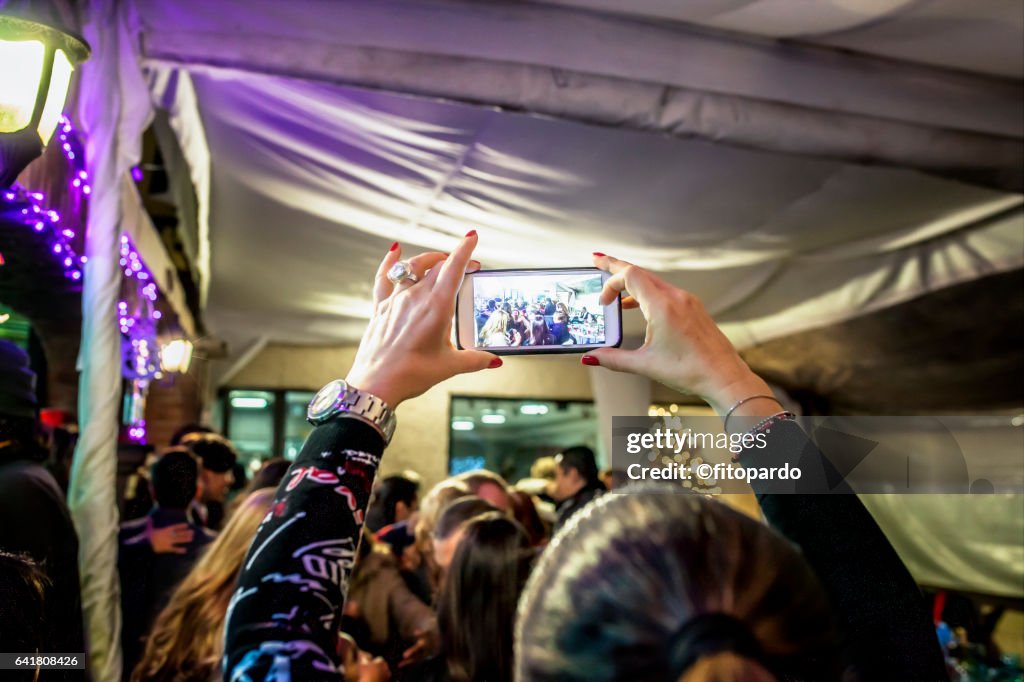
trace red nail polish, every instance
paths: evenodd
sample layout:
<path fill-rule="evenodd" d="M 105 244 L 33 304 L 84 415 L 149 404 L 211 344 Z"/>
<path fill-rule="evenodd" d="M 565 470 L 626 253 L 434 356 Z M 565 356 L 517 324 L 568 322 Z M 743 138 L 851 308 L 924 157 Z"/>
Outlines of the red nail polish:
<path fill-rule="evenodd" d="M 500 357 L 495 357 L 489 362 L 488 368 L 492 369 L 500 367 L 504 364 Z"/>
<path fill-rule="evenodd" d="M 392 252 L 398 249 L 399 245 L 399 243 L 398 242 L 394 242 L 389 249 L 389 252 Z"/>
<path fill-rule="evenodd" d="M 597 357 L 590 355 L 584 355 L 581 359 L 582 364 L 590 366 L 599 366 L 599 360 Z"/>
<path fill-rule="evenodd" d="M 592 253 L 596 257 L 605 257 L 605 254 L 600 252 L 596 252 L 596 251 Z"/>
<path fill-rule="evenodd" d="M 477 231 L 475 229 L 470 231 L 466 234 L 466 238 L 468 238 L 476 235 L 477 233 Z"/>

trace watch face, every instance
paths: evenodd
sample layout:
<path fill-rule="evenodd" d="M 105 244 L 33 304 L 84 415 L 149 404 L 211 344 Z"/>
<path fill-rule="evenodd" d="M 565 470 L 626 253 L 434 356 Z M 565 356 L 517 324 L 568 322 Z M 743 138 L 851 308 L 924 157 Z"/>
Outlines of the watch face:
<path fill-rule="evenodd" d="M 347 384 L 342 380 L 334 380 L 323 387 L 314 397 L 310 403 L 307 410 L 307 418 L 311 421 L 316 422 L 332 415 L 340 397 L 343 396 L 347 389 Z"/>

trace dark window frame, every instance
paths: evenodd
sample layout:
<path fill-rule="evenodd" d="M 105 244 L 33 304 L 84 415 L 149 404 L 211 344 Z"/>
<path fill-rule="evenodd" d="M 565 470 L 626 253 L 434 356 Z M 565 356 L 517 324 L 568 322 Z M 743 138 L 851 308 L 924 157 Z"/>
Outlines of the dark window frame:
<path fill-rule="evenodd" d="M 232 408 L 229 396 L 231 392 L 240 391 L 248 391 L 269 393 L 274 396 L 274 404 L 272 414 L 272 440 L 270 457 L 285 457 L 284 449 L 286 433 L 287 403 L 286 398 L 288 393 L 315 393 L 315 391 L 307 388 L 275 388 L 252 386 L 228 386 L 218 389 L 217 399 L 220 403 L 222 423 L 218 426 L 225 437 L 231 440 L 230 426 L 231 422 Z"/>
<path fill-rule="evenodd" d="M 596 401 L 582 398 L 562 399 L 547 397 L 519 396 L 510 397 L 504 396 L 461 394 L 451 393 L 449 397 L 447 412 L 446 430 L 447 436 L 447 448 L 445 468 L 445 476 L 450 476 L 453 451 L 453 443 L 451 423 L 454 417 L 454 403 L 456 399 L 465 400 L 516 403 L 524 403 L 531 402 L 555 404 L 577 404 L 589 406 L 595 410 L 594 418 L 597 419 L 596 410 Z"/>

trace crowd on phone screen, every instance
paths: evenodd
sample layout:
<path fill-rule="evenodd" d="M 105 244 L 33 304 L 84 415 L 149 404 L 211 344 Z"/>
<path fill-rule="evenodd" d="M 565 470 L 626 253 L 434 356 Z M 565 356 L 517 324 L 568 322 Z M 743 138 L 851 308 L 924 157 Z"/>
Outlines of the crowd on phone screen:
<path fill-rule="evenodd" d="M 570 308 L 565 302 L 543 296 L 532 302 L 502 298 L 494 298 L 477 301 L 475 315 L 479 343 L 482 347 L 577 345 L 589 340 L 584 336 L 603 337 L 603 329 L 598 311 L 590 311 L 584 306 Z"/>

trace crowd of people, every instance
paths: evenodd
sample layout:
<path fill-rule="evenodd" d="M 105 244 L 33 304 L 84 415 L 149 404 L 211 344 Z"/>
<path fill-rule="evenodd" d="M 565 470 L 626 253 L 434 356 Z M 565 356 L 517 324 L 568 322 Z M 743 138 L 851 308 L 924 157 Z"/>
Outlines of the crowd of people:
<path fill-rule="evenodd" d="M 603 310 L 590 311 L 583 305 L 571 309 L 565 302 L 540 295 L 534 302 L 504 298 L 478 299 L 475 304 L 475 316 L 479 342 L 482 347 L 581 345 L 602 342 L 604 337 Z"/>
<path fill-rule="evenodd" d="M 135 518 L 124 518 L 119 540 L 125 680 L 443 680 L 458 682 L 609 680 L 947 680 L 946 666 L 918 588 L 879 528 L 855 495 L 810 496 L 759 494 L 765 525 L 713 500 L 654 489 L 609 495 L 591 449 L 573 446 L 534 467 L 533 478 L 513 485 L 484 469 L 446 478 L 425 492 L 412 472 L 376 477 L 388 436 L 366 419 L 340 415 L 315 427 L 294 463 L 272 460 L 249 482 L 236 481 L 237 459 L 231 442 L 203 427 L 185 427 L 170 447 L 154 454 L 132 483 Z M 60 489 L 34 460 L 33 408 L 27 379 L 4 393 L 0 411 L 0 635 L 27 651 L 84 651 L 74 532 Z M 595 253 L 595 265 L 612 273 L 602 294 L 604 301 L 627 290 L 648 314 L 648 339 L 642 350 L 599 349 L 584 363 L 633 372 L 701 396 L 737 429 L 770 428 L 758 463 L 800 462 L 807 470 L 821 464 L 820 454 L 736 353 L 695 298 L 626 263 Z M 456 293 L 476 242 L 473 232 L 450 254 L 433 255 L 434 276 L 396 285 L 379 276 L 373 293 L 379 304 L 347 381 L 394 407 L 456 374 L 501 367 L 486 350 L 455 350 L 448 341 Z M 385 274 L 401 255 L 393 248 L 380 267 Z M 31 532 L 10 519 L 33 517 Z M 496 301 L 487 318 L 494 320 L 505 304 Z M 422 314 L 435 306 L 450 314 Z"/>

